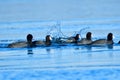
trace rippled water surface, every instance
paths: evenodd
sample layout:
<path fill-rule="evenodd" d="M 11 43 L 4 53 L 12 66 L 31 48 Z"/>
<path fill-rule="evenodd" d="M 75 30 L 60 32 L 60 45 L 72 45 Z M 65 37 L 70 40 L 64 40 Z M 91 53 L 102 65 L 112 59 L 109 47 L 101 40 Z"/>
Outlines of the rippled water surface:
<path fill-rule="evenodd" d="M 70 21 L 51 21 L 39 22 L 41 21 L 35 22 L 21 22 L 1 23 L 0 26 L 0 31 L 1 29 L 0 36 L 0 79 L 3 80 L 34 80 L 38 79 L 49 80 L 94 80 L 119 80 L 120 78 L 120 45 L 116 43 L 120 40 L 120 35 L 119 29 L 120 31 L 120 24 L 116 21 L 119 21 L 119 19 L 112 19 L 114 20 L 112 23 L 111 19 L 102 19 L 104 20 L 98 19 L 100 20 L 94 19 L 96 20 L 80 20 L 74 21 L 76 20 Z M 86 46 L 70 45 L 72 44 L 65 46 L 52 46 L 46 47 L 44 46 L 32 48 L 6 48 L 6 46 L 10 43 L 18 41 L 25 40 L 26 39 L 26 35 L 29 33 L 33 34 L 34 38 L 34 40 L 40 40 L 38 39 L 44 40 L 46 35 L 49 34 L 55 37 L 59 37 L 60 36 L 64 37 L 73 36 L 77 33 L 81 34 L 82 39 L 89 30 L 93 33 L 92 38 L 94 40 L 101 38 L 106 38 L 107 34 L 111 31 L 114 35 L 114 40 L 115 44 L 114 45 L 109 47 L 105 46 L 104 47 L 96 46 Z"/>

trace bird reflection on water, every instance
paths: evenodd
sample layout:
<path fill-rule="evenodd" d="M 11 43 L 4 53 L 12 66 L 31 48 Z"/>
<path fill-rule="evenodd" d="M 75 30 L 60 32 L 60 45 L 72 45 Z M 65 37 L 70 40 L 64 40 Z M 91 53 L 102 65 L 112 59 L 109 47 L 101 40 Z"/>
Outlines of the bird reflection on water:
<path fill-rule="evenodd" d="M 31 48 L 27 48 L 27 54 L 31 57 L 34 53 L 33 54 L 33 49 Z"/>

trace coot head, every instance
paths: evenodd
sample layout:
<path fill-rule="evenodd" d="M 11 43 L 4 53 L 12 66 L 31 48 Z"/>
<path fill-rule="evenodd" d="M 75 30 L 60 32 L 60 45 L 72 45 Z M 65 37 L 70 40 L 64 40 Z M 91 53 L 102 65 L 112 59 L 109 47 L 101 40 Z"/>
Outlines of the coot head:
<path fill-rule="evenodd" d="M 47 35 L 46 38 L 46 45 L 51 45 L 51 41 L 52 39 L 50 35 Z"/>
<path fill-rule="evenodd" d="M 107 37 L 107 41 L 109 41 L 113 40 L 113 34 L 111 33 L 109 33 Z"/>
<path fill-rule="evenodd" d="M 87 40 L 91 40 L 91 36 L 92 34 L 93 33 L 89 32 L 86 34 L 86 38 Z"/>
<path fill-rule="evenodd" d="M 76 34 L 75 39 L 76 41 L 79 40 L 80 36 L 80 34 Z"/>
<path fill-rule="evenodd" d="M 27 36 L 27 40 L 28 42 L 32 42 L 33 37 L 32 34 L 28 34 Z"/>

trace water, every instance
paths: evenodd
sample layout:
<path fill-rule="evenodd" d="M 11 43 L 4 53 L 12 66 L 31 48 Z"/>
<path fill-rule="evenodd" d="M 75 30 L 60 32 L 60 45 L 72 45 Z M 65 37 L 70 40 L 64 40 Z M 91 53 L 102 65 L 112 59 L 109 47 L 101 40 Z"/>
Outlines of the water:
<path fill-rule="evenodd" d="M 22 22 L 2 23 L 0 25 L 1 32 L 0 35 L 0 65 L 0 79 L 3 80 L 27 80 L 31 79 L 34 80 L 38 79 L 42 80 L 57 80 L 61 79 L 66 80 L 85 80 L 87 79 L 92 80 L 96 79 L 97 80 L 111 80 L 109 79 L 115 80 L 119 80 L 120 78 L 120 61 L 119 63 L 120 57 L 120 45 L 116 43 L 119 41 L 120 37 L 118 34 L 120 34 L 119 29 L 120 31 L 120 24 L 117 22 L 111 22 L 111 19 L 105 20 L 98 19 L 98 20 L 94 19 L 92 22 L 88 19 L 89 20 L 80 20 L 74 21 L 76 20 L 70 21 L 48 21 L 40 22 L 42 21 L 34 22 Z M 32 48 L 17 48 L 13 49 L 9 48 L 5 48 L 8 44 L 17 41 L 25 40 L 26 39 L 26 35 L 29 33 L 33 34 L 34 38 L 34 40 L 38 40 L 39 39 L 43 40 L 45 39 L 45 35 L 49 34 L 56 37 L 59 36 L 66 36 L 64 37 L 76 35 L 75 34 L 80 32 L 81 36 L 81 37 L 85 37 L 86 32 L 87 32 L 90 31 L 94 34 L 92 36 L 94 41 L 95 40 L 101 38 L 106 38 L 107 34 L 111 31 L 114 35 L 114 40 L 115 44 L 111 47 L 105 47 L 85 46 L 70 45 L 64 46 L 54 46 L 46 47 L 44 46 Z M 83 23 L 86 22 L 88 23 Z"/>
<path fill-rule="evenodd" d="M 116 43 L 120 40 L 120 0 L 49 0 L 18 0 L 0 0 L 0 80 L 120 80 L 120 45 Z M 71 45 L 63 46 L 38 47 L 27 49 L 29 48 L 17 48 L 13 49 L 5 47 L 10 43 L 18 41 L 22 41 L 26 39 L 26 35 L 30 33 L 34 35 L 34 40 L 44 40 L 46 35 L 49 34 L 54 37 L 60 37 L 58 36 L 66 37 L 73 36 L 77 33 L 79 33 L 83 39 L 88 31 L 90 31 L 93 33 L 92 38 L 94 40 L 101 38 L 105 38 L 109 32 L 112 32 L 114 36 L 114 40 L 115 44 L 109 47 L 105 46 L 104 47 L 86 46 Z"/>

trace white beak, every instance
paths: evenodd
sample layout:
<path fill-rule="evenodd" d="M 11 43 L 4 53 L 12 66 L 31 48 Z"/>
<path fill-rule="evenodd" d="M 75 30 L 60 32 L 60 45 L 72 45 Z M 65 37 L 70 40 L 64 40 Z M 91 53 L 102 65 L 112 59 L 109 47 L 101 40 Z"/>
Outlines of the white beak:
<path fill-rule="evenodd" d="M 49 37 L 50 40 L 53 40 L 51 39 L 53 38 Z"/>

